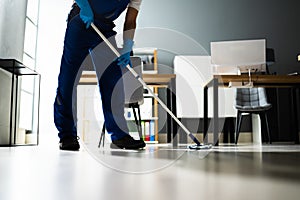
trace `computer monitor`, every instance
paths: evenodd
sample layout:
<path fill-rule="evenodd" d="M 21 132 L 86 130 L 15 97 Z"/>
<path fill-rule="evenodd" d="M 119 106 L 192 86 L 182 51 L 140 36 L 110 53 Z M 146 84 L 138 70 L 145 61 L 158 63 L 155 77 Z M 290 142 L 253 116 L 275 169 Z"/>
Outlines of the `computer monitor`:
<path fill-rule="evenodd" d="M 234 74 L 245 73 L 254 72 L 266 72 L 266 43 L 265 39 L 258 39 L 256 40 L 245 40 L 227 41 L 223 41 L 211 42 L 211 60 L 214 74 Z"/>

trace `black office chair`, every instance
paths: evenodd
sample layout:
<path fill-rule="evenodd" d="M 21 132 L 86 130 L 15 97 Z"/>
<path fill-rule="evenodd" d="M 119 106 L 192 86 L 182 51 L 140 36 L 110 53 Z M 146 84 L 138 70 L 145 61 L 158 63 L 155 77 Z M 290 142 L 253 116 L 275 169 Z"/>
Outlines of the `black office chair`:
<path fill-rule="evenodd" d="M 266 111 L 270 109 L 272 106 L 271 104 L 267 102 L 267 100 L 266 93 L 264 88 L 237 88 L 236 91 L 236 98 L 235 107 L 237 110 L 236 126 L 235 129 L 236 135 L 235 144 L 237 144 L 239 136 L 240 130 L 243 114 L 247 113 L 248 114 L 259 114 L 261 121 L 265 121 L 266 125 L 268 142 L 271 143 L 270 134 L 267 116 Z"/>
<path fill-rule="evenodd" d="M 144 90 L 143 85 L 132 75 L 130 71 L 127 70 L 127 68 L 122 68 L 123 75 L 122 77 L 124 86 L 125 102 L 125 108 L 132 108 L 134 115 L 135 121 L 140 139 L 143 140 L 142 133 L 141 118 L 140 109 L 140 105 L 142 105 L 144 101 L 144 94 L 143 96 Z M 140 57 L 131 56 L 131 61 L 133 68 L 137 74 L 141 77 L 142 77 L 142 62 Z M 102 146 L 104 146 L 105 140 L 105 122 L 104 122 L 102 130 L 100 136 L 98 147 L 100 147 L 102 142 Z M 137 114 L 136 112 L 137 109 Z"/>

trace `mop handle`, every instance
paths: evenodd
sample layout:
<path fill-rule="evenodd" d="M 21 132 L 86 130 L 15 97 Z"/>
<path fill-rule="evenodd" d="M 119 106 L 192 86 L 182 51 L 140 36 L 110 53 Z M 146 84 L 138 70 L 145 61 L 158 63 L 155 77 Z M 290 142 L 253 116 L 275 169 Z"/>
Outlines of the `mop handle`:
<path fill-rule="evenodd" d="M 160 99 L 150 88 L 136 72 L 131 68 L 129 64 L 126 67 L 134 76 L 151 94 L 163 108 L 178 124 L 191 138 L 197 145 L 200 145 L 200 143 L 192 134 L 178 119 Z M 109 47 L 115 54 L 118 57 L 120 57 L 120 54 L 115 48 L 93 23 L 91 23 L 92 28 L 93 28 L 102 39 Z"/>

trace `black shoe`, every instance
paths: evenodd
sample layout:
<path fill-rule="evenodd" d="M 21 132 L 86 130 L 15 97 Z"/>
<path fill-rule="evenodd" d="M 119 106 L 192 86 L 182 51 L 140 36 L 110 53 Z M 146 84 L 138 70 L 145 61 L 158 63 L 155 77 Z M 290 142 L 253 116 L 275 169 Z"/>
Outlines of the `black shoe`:
<path fill-rule="evenodd" d="M 138 149 L 142 148 L 146 146 L 145 142 L 142 140 L 135 140 L 129 135 L 127 135 L 122 138 L 117 140 L 112 141 L 110 147 L 114 149 L 116 148 L 125 149 Z"/>
<path fill-rule="evenodd" d="M 64 137 L 66 138 L 62 138 L 59 143 L 59 147 L 62 151 L 63 150 L 78 151 L 80 147 L 78 140 L 79 140 L 79 137 Z"/>

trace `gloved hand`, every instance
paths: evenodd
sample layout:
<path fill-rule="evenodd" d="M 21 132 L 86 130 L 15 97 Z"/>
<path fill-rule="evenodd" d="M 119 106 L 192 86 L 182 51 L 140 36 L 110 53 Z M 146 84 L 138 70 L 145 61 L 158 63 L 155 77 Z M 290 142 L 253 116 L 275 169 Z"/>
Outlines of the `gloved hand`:
<path fill-rule="evenodd" d="M 76 0 L 76 2 L 80 8 L 81 9 L 80 12 L 80 17 L 85 24 L 86 24 L 86 28 L 89 28 L 91 24 L 94 20 L 94 15 L 89 3 L 88 0 Z"/>
<path fill-rule="evenodd" d="M 134 42 L 132 41 L 134 40 L 129 39 L 125 39 L 124 43 L 123 48 L 120 53 L 122 55 L 117 59 L 118 63 L 117 64 L 121 67 L 125 67 L 129 64 L 132 68 L 132 65 L 130 59 L 130 54 L 132 50 Z"/>

